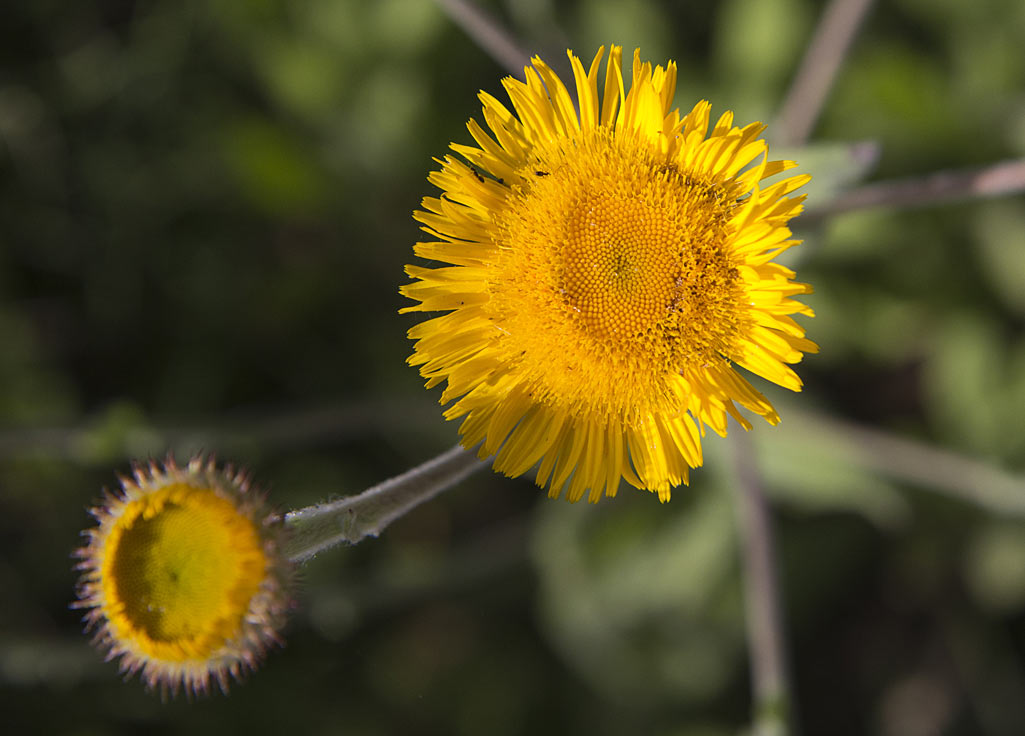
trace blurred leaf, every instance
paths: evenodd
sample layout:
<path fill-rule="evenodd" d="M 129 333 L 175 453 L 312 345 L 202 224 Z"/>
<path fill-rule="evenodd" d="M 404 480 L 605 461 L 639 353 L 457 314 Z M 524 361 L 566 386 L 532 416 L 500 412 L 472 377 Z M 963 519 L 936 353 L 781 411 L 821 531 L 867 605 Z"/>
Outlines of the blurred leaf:
<path fill-rule="evenodd" d="M 425 50 L 429 42 L 435 38 L 445 26 L 446 20 L 437 3 L 418 0 L 379 0 L 370 5 L 369 27 L 376 35 L 379 53 L 386 54 L 390 52 L 405 55 L 411 55 Z"/>
<path fill-rule="evenodd" d="M 338 50 L 313 42 L 309 39 L 293 39 L 281 38 L 265 45 L 263 53 L 258 56 L 258 62 L 266 78 L 270 91 L 285 108 L 315 121 L 331 116 L 344 106 L 348 65 L 338 63 Z"/>
<path fill-rule="evenodd" d="M 999 615 L 1009 615 L 1025 608 L 1025 525 L 997 520 L 981 527 L 970 544 L 964 566 L 964 571 L 969 587 L 978 601 L 990 611 Z"/>
<path fill-rule="evenodd" d="M 893 529 L 907 523 L 911 509 L 898 490 L 874 473 L 861 467 L 854 449 L 850 446 L 834 441 L 802 423 L 799 417 L 788 416 L 784 410 L 782 424 L 774 430 L 752 432 L 756 444 L 759 470 L 772 497 L 807 512 L 842 511 L 857 513 L 883 529 Z"/>
<path fill-rule="evenodd" d="M 106 32 L 99 32 L 94 34 L 61 57 L 59 61 L 59 69 L 66 78 L 69 99 L 77 106 L 90 107 L 106 102 L 119 93 L 134 70 L 131 66 L 123 64 L 120 57 L 124 50 L 113 34 Z"/>
<path fill-rule="evenodd" d="M 925 375 L 930 409 L 944 434 L 962 446 L 977 452 L 984 457 L 999 457 L 1006 454 L 1017 455 L 1025 442 L 1020 432 L 1007 431 L 1012 427 L 1020 426 L 1021 418 L 1025 413 L 1025 381 L 1021 372 L 1025 359 L 1025 346 L 1019 344 L 1013 352 L 991 320 L 976 314 L 959 316 L 945 321 L 940 332 L 935 336 Z"/>
<path fill-rule="evenodd" d="M 836 282 L 815 282 L 816 292 L 806 300 L 816 311 L 815 319 L 807 323 L 810 337 L 819 344 L 821 351 L 811 359 L 816 366 L 848 365 L 852 355 L 867 356 L 884 364 L 892 364 L 907 360 L 917 360 L 928 344 L 928 334 L 924 332 L 932 323 L 932 315 L 925 304 L 908 296 L 896 295 L 869 284 L 853 284 L 847 279 L 840 279 Z M 856 329 L 851 328 L 851 315 L 855 315 Z"/>
<path fill-rule="evenodd" d="M 826 226 L 826 235 L 822 239 L 822 244 L 815 254 L 817 263 L 841 264 L 885 258 L 891 249 L 890 239 L 893 231 L 893 213 L 871 209 L 846 213 L 841 217 L 831 219 Z M 797 220 L 797 227 L 801 228 L 801 220 Z"/>
<path fill-rule="evenodd" d="M 0 307 L 0 393 L 0 427 L 32 426 L 48 421 L 61 420 L 74 415 L 78 407 L 74 391 L 65 376 L 45 365 L 30 321 L 21 315 L 11 314 Z"/>
<path fill-rule="evenodd" d="M 663 14 L 657 6 L 642 0 L 590 0 L 578 5 L 579 31 L 576 37 L 583 39 L 587 46 L 574 48 L 584 59 L 601 45 L 620 44 L 624 46 L 624 67 L 629 70 L 634 47 L 642 47 L 646 58 L 659 60 L 655 63 L 662 63 L 669 55 L 672 33 L 665 23 Z"/>
<path fill-rule="evenodd" d="M 756 3 L 745 0 L 728 0 L 722 3 L 716 27 L 714 54 L 717 76 L 721 83 L 726 104 L 745 119 L 750 117 L 767 119 L 772 112 L 782 88 L 800 57 L 812 21 L 806 4 L 797 0 L 760 0 Z"/>
<path fill-rule="evenodd" d="M 1008 308 L 1025 317 L 1025 215 L 1020 200 L 1012 199 L 988 203 L 979 209 L 974 219 L 975 230 L 979 247 L 977 251 L 985 274 L 996 293 Z"/>
<path fill-rule="evenodd" d="M 167 452 L 166 441 L 157 432 L 149 428 L 144 414 L 139 406 L 129 401 L 122 401 L 113 404 L 95 418 L 88 428 L 74 437 L 75 441 L 71 450 L 74 457 L 81 462 L 97 465 L 108 464 L 113 466 L 122 463 L 125 457 L 140 459 L 158 457 Z"/>
<path fill-rule="evenodd" d="M 310 213 L 325 206 L 328 189 L 327 181 L 308 150 L 286 130 L 260 119 L 251 118 L 231 123 L 222 133 L 222 145 L 226 158 L 244 191 L 262 208 L 284 214 Z"/>
<path fill-rule="evenodd" d="M 59 691 L 81 685 L 82 680 L 97 676 L 101 670 L 101 663 L 94 650 L 84 644 L 80 638 L 69 638 L 42 637 L 38 638 L 10 637 L 6 635 L 0 639 L 0 682 L 6 689 L 46 686 Z"/>
<path fill-rule="evenodd" d="M 541 504 L 532 549 L 541 580 L 541 616 L 553 644 L 576 671 L 609 698 L 633 704 L 695 701 L 714 696 L 733 673 L 743 636 L 736 609 L 721 607 L 722 597 L 733 589 L 734 545 L 733 513 L 727 494 L 716 488 L 680 489 L 672 504 L 664 507 L 642 493 L 623 487 L 623 497 L 594 509 L 585 505 Z"/>
<path fill-rule="evenodd" d="M 409 135 L 411 121 L 415 121 L 419 110 L 428 102 L 428 88 L 417 69 L 391 64 L 383 64 L 364 77 L 350 104 L 357 113 L 350 117 L 348 148 L 347 155 L 360 161 L 369 171 L 387 171 L 394 167 L 393 160 L 406 158 L 408 148 L 414 145 L 413 137 Z"/>
<path fill-rule="evenodd" d="M 798 192 L 807 195 L 809 201 L 817 207 L 826 206 L 838 194 L 863 180 L 874 170 L 879 158 L 880 148 L 877 143 L 869 141 L 846 143 L 814 143 L 799 147 L 770 147 L 770 160 L 791 160 L 797 162 L 798 167 L 765 181 L 769 183 L 798 174 L 810 174 L 813 179 Z"/>
<path fill-rule="evenodd" d="M 958 140 L 958 118 L 950 114 L 949 81 L 942 68 L 926 55 L 902 39 L 878 39 L 873 43 L 856 47 L 852 59 L 840 77 L 823 116 L 821 130 L 840 129 L 850 136 L 883 141 L 885 156 L 882 162 L 888 172 L 920 161 L 927 169 L 938 167 L 935 153 L 939 148 L 956 153 L 949 144 Z"/>

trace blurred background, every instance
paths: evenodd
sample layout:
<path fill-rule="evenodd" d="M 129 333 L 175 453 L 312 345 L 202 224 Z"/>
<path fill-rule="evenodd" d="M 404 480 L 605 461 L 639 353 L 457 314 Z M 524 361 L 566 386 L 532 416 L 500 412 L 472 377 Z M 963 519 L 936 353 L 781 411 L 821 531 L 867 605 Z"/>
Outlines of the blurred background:
<path fill-rule="evenodd" d="M 685 734 L 721 736 L 745 730 L 751 703 L 732 496 L 736 448 L 714 435 L 706 440 L 706 464 L 667 506 L 630 488 L 596 506 L 549 501 L 529 481 L 482 473 L 397 522 L 380 539 L 322 554 L 305 567 L 285 646 L 229 695 L 163 703 L 91 650 L 73 610 L 72 552 L 90 521 L 85 509 L 137 459 L 204 450 L 249 468 L 281 510 L 356 492 L 452 446 L 458 437 L 405 359 L 411 349 L 397 289 L 419 232 L 409 213 L 431 189 L 424 178 L 451 141 L 471 142 L 464 122 L 479 113 L 478 88 L 500 96 L 504 70 L 429 0 L 34 1 L 4 3 L 0 36 L 0 713 L 9 734 Z M 1025 733 L 1025 196 L 1018 196 L 911 210 L 879 209 L 797 223 L 806 244 L 793 258 L 819 317 L 805 324 L 822 349 L 799 368 L 806 390 L 798 397 L 759 382 L 784 417 L 781 427 L 756 426 L 751 436 L 776 523 L 798 722 L 804 735 Z M 852 164 L 849 143 L 875 141 L 881 150 L 871 177 L 886 180 L 1025 156 L 1025 5 L 1018 0 L 894 0 L 876 3 L 850 51 L 803 160 L 817 175 L 808 205 L 817 207 L 869 170 Z M 654 62 L 679 62 L 678 105 L 709 98 L 715 114 L 733 108 L 739 122 L 773 119 L 825 5 L 817 0 L 727 0 L 715 4 L 634 0 L 511 0 L 481 5 L 563 72 L 567 45 L 589 60 L 599 44 L 618 43 Z"/>

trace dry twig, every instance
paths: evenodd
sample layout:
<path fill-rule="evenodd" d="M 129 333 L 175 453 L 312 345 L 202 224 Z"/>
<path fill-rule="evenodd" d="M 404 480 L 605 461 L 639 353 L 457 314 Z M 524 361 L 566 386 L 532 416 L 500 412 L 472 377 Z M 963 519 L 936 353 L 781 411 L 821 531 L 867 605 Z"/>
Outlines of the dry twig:
<path fill-rule="evenodd" d="M 774 142 L 780 145 L 800 145 L 808 139 L 853 39 L 871 5 L 873 0 L 832 0 L 823 15 L 807 48 L 798 71 L 772 126 Z"/>
<path fill-rule="evenodd" d="M 470 0 L 435 0 L 442 9 L 483 51 L 515 77 L 522 78 L 524 67 L 529 64 L 529 54 L 525 52 L 514 37 L 496 20 Z"/>
<path fill-rule="evenodd" d="M 817 220 L 851 211 L 874 208 L 904 208 L 930 206 L 958 200 L 988 198 L 1025 192 L 1025 159 L 1015 159 L 976 169 L 938 172 L 920 177 L 877 182 L 844 192 L 830 202 L 819 207 L 811 207 L 801 215 L 801 221 Z"/>

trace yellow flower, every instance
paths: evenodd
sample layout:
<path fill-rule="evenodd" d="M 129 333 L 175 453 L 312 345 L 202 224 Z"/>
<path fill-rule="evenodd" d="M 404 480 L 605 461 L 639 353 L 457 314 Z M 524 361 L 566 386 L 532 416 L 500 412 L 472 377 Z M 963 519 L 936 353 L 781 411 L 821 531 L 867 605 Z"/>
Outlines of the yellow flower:
<path fill-rule="evenodd" d="M 121 493 L 107 496 L 91 512 L 99 525 L 85 532 L 89 542 L 77 552 L 81 574 L 75 607 L 88 609 L 85 618 L 87 629 L 96 629 L 96 642 L 130 674 L 138 671 L 149 686 L 176 693 L 180 686 L 188 692 L 206 692 L 212 679 L 226 691 L 230 675 L 236 678 L 254 667 L 269 644 L 277 642 L 288 601 L 287 588 L 291 569 L 280 553 L 281 518 L 267 513 L 261 496 L 251 490 L 245 474 L 217 470 L 213 462 L 195 458 L 183 470 L 169 460 L 163 468 L 151 463 L 147 471 L 137 467 L 133 480 L 121 479 Z"/>
<path fill-rule="evenodd" d="M 792 161 L 769 161 L 760 123 L 734 128 L 729 111 L 709 130 L 709 103 L 701 101 L 683 118 L 672 106 L 676 64 L 653 67 L 634 52 L 632 88 L 624 90 L 620 47 L 612 46 L 602 93 L 597 84 L 602 47 L 588 69 L 569 51 L 579 105 L 549 67 L 535 56 L 523 82 L 502 80 L 516 114 L 486 92 L 479 93 L 490 134 L 472 119 L 467 126 L 477 146 L 451 144 L 468 163 L 447 155 L 429 178 L 443 196 L 425 198 L 415 217 L 433 239 L 415 246 L 417 256 L 450 266 L 406 268 L 413 281 L 400 292 L 419 303 L 402 311 L 445 312 L 409 330 L 416 344 L 409 363 L 419 366 L 428 388 L 447 381 L 441 403 L 456 400 L 444 417 L 465 417 L 460 428 L 464 447 L 481 442 L 480 457 L 495 455 L 494 468 L 516 477 L 540 462 L 536 482 L 556 498 L 567 483 L 569 500 L 615 495 L 621 479 L 657 493 L 663 502 L 702 460 L 701 441 L 705 425 L 725 436 L 728 414 L 750 429 L 734 402 L 775 424 L 780 420 L 772 405 L 735 370 L 735 365 L 789 389 L 800 390 L 801 381 L 789 366 L 817 348 L 789 315 L 813 313 L 790 296 L 812 292 L 772 258 L 795 244 L 786 222 L 801 211 L 802 197 L 787 196 L 810 178 L 798 175 L 764 187 L 761 182 L 794 166 Z"/>

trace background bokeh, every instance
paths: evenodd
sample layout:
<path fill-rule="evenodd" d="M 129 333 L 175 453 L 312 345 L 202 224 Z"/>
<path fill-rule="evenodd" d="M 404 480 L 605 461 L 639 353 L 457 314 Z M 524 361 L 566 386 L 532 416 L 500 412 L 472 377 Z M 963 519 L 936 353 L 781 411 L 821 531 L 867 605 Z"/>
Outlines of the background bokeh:
<path fill-rule="evenodd" d="M 479 112 L 478 88 L 501 96 L 501 69 L 428 0 L 58 1 L 5 2 L 0 25 L 0 715 L 8 734 L 624 734 L 736 734 L 749 721 L 749 688 L 734 523 L 735 445 L 713 436 L 706 441 L 707 463 L 667 506 L 631 489 L 596 506 L 547 501 L 529 481 L 482 473 L 399 521 L 379 539 L 324 553 L 305 567 L 285 647 L 229 695 L 163 703 L 91 650 L 69 605 L 75 578 L 70 554 L 89 521 L 84 509 L 135 459 L 205 450 L 249 467 L 282 510 L 358 491 L 452 446 L 457 435 L 405 359 L 410 350 L 397 289 L 419 233 L 409 214 L 430 190 L 424 176 L 450 141 L 469 142 L 464 121 Z M 1025 200 L 1021 196 L 908 211 L 874 210 L 806 224 L 797 264 L 818 315 L 807 327 L 823 350 L 799 367 L 807 389 L 799 397 L 762 385 L 785 417 L 781 427 L 757 426 L 751 435 L 777 523 L 799 725 L 805 735 L 1025 733 Z M 813 141 L 881 145 L 875 178 L 907 176 L 1025 156 L 1025 5 L 1019 0 L 896 0 L 877 3 L 848 57 Z M 522 42 L 564 70 L 567 45 L 588 58 L 602 42 L 641 47 L 646 59 L 679 61 L 678 105 L 704 98 L 744 120 L 772 120 L 823 7 L 815 0 L 728 0 L 716 3 L 597 0 L 485 2 Z M 805 158 L 818 173 L 809 204 L 845 178 L 844 147 L 822 143 Z"/>

